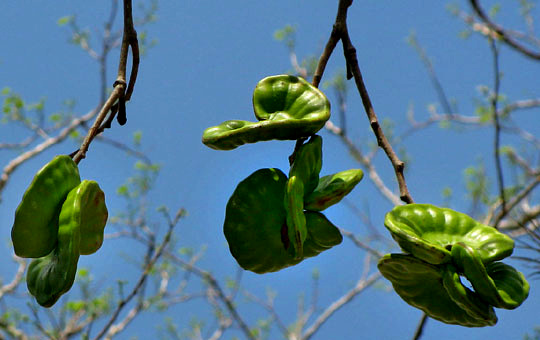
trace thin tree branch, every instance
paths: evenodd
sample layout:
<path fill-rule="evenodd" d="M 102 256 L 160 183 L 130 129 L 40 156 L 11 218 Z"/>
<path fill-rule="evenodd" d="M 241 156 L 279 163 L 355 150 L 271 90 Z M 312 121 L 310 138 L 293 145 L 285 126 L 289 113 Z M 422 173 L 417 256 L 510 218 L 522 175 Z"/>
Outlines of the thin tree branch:
<path fill-rule="evenodd" d="M 413 337 L 413 340 L 418 340 L 421 338 L 423 331 L 424 328 L 428 319 L 429 319 L 427 315 L 428 314 L 423 313 L 423 314 L 416 329 L 415 333 Z"/>
<path fill-rule="evenodd" d="M 114 84 L 114 88 L 108 99 L 104 103 L 95 121 L 84 140 L 80 148 L 73 157 L 74 162 L 78 164 L 85 157 L 91 142 L 104 128 L 102 125 L 110 111 L 115 111 L 113 107 L 117 101 L 118 114 L 117 118 L 122 126 L 126 122 L 125 107 L 125 102 L 130 100 L 138 72 L 139 58 L 137 35 L 133 25 L 131 0 L 124 0 L 124 31 L 121 48 L 117 79 Z M 132 67 L 129 82 L 129 85 L 126 81 L 126 72 L 129 48 L 131 47 L 132 53 Z M 113 116 L 114 112 L 111 112 L 111 116 Z"/>
<path fill-rule="evenodd" d="M 493 31 L 507 44 L 524 55 L 533 59 L 540 60 L 540 53 L 528 49 L 513 39 L 507 31 L 502 27 L 492 21 L 481 7 L 478 0 L 469 0 L 470 3 L 476 15 Z"/>
<path fill-rule="evenodd" d="M 498 48 L 494 39 L 489 39 L 491 49 L 493 56 L 494 87 L 494 92 L 491 101 L 491 105 L 493 114 L 494 126 L 494 155 L 496 168 L 497 180 L 499 191 L 499 197 L 501 201 L 501 210 L 505 215 L 506 211 L 506 200 L 504 190 L 504 180 L 502 167 L 500 153 L 500 138 L 501 128 L 499 120 L 498 109 L 497 111 L 499 93 L 500 83 L 499 56 Z M 497 223 L 493 226 L 497 228 Z"/>
<path fill-rule="evenodd" d="M 27 266 L 27 261 L 18 257 L 14 255 L 13 258 L 19 265 L 18 267 L 15 275 L 11 282 L 2 286 L 0 286 L 0 301 L 4 295 L 13 292 L 16 288 L 21 282 L 24 278 L 24 273 Z"/>
<path fill-rule="evenodd" d="M 324 311 L 304 333 L 302 336 L 302 340 L 309 340 L 322 325 L 338 310 L 353 299 L 357 295 L 377 281 L 381 276 L 380 272 L 375 272 L 370 275 L 367 279 L 360 279 L 354 287 L 349 291 L 329 306 Z"/>

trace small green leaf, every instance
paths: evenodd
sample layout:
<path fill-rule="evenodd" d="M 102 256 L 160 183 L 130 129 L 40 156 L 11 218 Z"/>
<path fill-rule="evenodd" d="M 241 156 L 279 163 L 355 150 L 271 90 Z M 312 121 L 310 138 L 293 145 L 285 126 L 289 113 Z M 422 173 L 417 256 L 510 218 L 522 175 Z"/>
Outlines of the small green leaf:
<path fill-rule="evenodd" d="M 59 18 L 57 21 L 57 25 L 59 26 L 63 26 L 71 22 L 73 18 L 73 16 L 66 16 Z"/>

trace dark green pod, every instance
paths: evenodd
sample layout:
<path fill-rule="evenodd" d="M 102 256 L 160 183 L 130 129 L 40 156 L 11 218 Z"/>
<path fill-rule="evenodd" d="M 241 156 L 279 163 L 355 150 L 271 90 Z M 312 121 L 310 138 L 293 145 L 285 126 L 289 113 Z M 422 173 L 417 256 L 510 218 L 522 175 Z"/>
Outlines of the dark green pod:
<path fill-rule="evenodd" d="M 321 129 L 330 117 L 330 103 L 323 93 L 303 79 L 298 77 L 286 75 L 278 75 L 262 79 L 257 85 L 253 94 L 253 105 L 255 115 L 260 122 L 256 123 L 236 120 L 227 121 L 217 126 L 206 129 L 203 133 L 202 142 L 209 147 L 218 150 L 231 150 L 243 144 L 271 140 L 294 140 L 312 135 Z"/>
<path fill-rule="evenodd" d="M 463 286 L 454 285 L 450 287 L 459 290 L 454 295 L 460 294 L 467 299 L 467 303 L 458 304 L 452 298 L 443 284 L 443 276 L 453 280 L 456 274 L 459 281 L 459 276 L 450 265 L 437 266 L 423 261 L 411 255 L 399 254 L 387 254 L 378 261 L 378 268 L 383 276 L 391 282 L 395 291 L 405 302 L 423 311 L 429 316 L 437 320 L 450 324 L 455 324 L 470 327 L 482 327 L 495 324 L 497 320 L 495 313 L 492 308 L 476 298 L 471 296 L 472 292 L 459 291 Z"/>
<path fill-rule="evenodd" d="M 497 319 L 494 309 L 477 294 L 462 284 L 459 274 L 452 265 L 443 266 L 443 285 L 451 299 L 471 317 L 481 322 L 485 322 L 486 323 L 480 326 L 496 325 Z"/>
<path fill-rule="evenodd" d="M 224 231 L 231 253 L 242 268 L 258 273 L 274 272 L 299 262 L 294 260 L 290 243 L 288 237 L 284 204 L 285 189 L 287 181 L 286 175 L 278 169 L 259 169 L 239 183 L 227 204 L 224 226 Z"/>
<path fill-rule="evenodd" d="M 450 249 L 456 243 L 461 242 L 473 248 L 484 264 L 499 260 L 511 255 L 514 245 L 513 239 L 499 232 L 494 228 L 483 225 L 466 215 L 446 208 L 441 208 L 428 204 L 409 204 L 402 206 L 397 206 L 385 216 L 385 225 L 403 250 L 429 263 L 436 264 L 449 262 L 451 258 Z"/>
<path fill-rule="evenodd" d="M 529 285 L 522 273 L 510 266 L 499 262 L 493 262 L 485 266 L 477 255 L 474 249 L 462 243 L 458 243 L 452 247 L 452 260 L 459 269 L 471 283 L 475 290 L 484 301 L 498 308 L 513 309 L 517 308 L 527 298 L 529 291 Z"/>
<path fill-rule="evenodd" d="M 101 246 L 103 242 L 105 228 L 108 216 L 108 211 L 105 202 L 105 197 L 104 193 L 96 181 L 85 180 L 74 190 L 78 190 L 79 199 L 77 201 L 80 206 L 80 213 L 81 217 L 80 228 L 80 255 L 87 255 L 95 253 Z"/>
<path fill-rule="evenodd" d="M 343 238 L 338 228 L 331 223 L 323 213 L 307 211 L 305 213 L 307 236 L 303 246 L 303 251 L 304 257 L 312 257 L 341 243 Z"/>
<path fill-rule="evenodd" d="M 80 178 L 77 166 L 69 156 L 60 154 L 38 171 L 25 193 L 16 211 L 14 222 L 11 233 L 15 254 L 20 257 L 33 258 L 41 257 L 50 253 L 56 245 L 58 229 L 58 215 L 63 202 L 70 191 L 80 183 Z"/>
<path fill-rule="evenodd" d="M 46 256 L 41 258 L 35 259 L 29 265 L 27 276 L 27 286 L 29 291 L 36 299 L 39 304 L 45 307 L 50 307 L 65 293 L 70 289 L 74 282 L 80 251 L 80 231 L 81 219 L 83 214 L 81 200 L 83 197 L 81 187 L 78 187 L 70 192 L 62 206 L 59 217 L 58 236 L 58 241 L 56 246 L 52 252 Z"/>
<path fill-rule="evenodd" d="M 317 187 L 319 180 L 319 176 L 322 166 L 322 137 L 315 135 L 310 138 L 310 140 L 299 147 L 294 154 L 294 159 L 289 172 L 289 178 L 295 176 L 302 181 L 304 189 L 304 195 L 308 195 Z"/>
<path fill-rule="evenodd" d="M 341 201 L 346 195 L 350 193 L 363 177 L 363 171 L 360 169 L 351 169 L 331 175 L 325 176 L 320 178 L 317 186 L 314 191 L 305 197 L 304 201 L 305 209 L 315 211 L 322 211 L 331 206 Z"/>

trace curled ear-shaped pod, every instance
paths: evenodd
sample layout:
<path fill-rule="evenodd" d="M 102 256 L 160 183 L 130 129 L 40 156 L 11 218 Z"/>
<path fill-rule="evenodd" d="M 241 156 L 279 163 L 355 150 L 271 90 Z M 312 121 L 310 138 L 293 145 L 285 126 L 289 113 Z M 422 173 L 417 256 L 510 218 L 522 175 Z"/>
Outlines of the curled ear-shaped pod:
<path fill-rule="evenodd" d="M 108 211 L 105 202 L 105 197 L 104 193 L 100 188 L 97 182 L 88 180 L 84 180 L 77 188 L 79 197 L 77 202 L 80 206 L 81 223 L 80 224 L 80 255 L 87 255 L 95 253 L 101 246 L 103 242 L 104 232 L 108 216 Z"/>
<path fill-rule="evenodd" d="M 82 191 L 79 187 L 70 192 L 62 206 L 58 221 L 58 241 L 53 251 L 45 257 L 34 259 L 29 266 L 27 276 L 27 286 L 29 291 L 36 299 L 39 304 L 45 307 L 50 307 L 66 292 L 70 289 L 74 281 L 80 252 L 79 248 L 80 244 L 80 229 L 82 213 L 81 205 Z"/>
<path fill-rule="evenodd" d="M 321 177 L 315 190 L 305 197 L 304 201 L 305 209 L 315 211 L 322 211 L 331 206 L 337 203 L 353 190 L 356 185 L 360 182 L 363 177 L 363 171 L 360 169 L 351 169 L 331 175 Z"/>
<path fill-rule="evenodd" d="M 484 264 L 499 260 L 511 255 L 514 245 L 513 239 L 499 232 L 494 228 L 483 225 L 466 215 L 447 208 L 441 208 L 428 204 L 410 204 L 402 206 L 397 206 L 385 216 L 385 225 L 399 245 L 403 250 L 429 263 L 436 264 L 449 262 L 451 258 L 450 250 L 455 243 L 462 242 L 475 250 L 478 256 Z"/>
<path fill-rule="evenodd" d="M 477 255 L 474 249 L 462 243 L 457 243 L 452 248 L 452 259 L 454 263 L 469 281 L 483 300 L 492 305 L 499 308 L 512 309 L 516 308 L 528 297 L 529 289 L 529 285 L 523 275 L 513 267 L 500 262 L 494 262 L 490 263 L 485 266 Z"/>
<path fill-rule="evenodd" d="M 288 181 L 286 176 L 279 169 L 260 169 L 255 172 L 239 183 L 227 204 L 224 226 L 224 231 L 231 253 L 241 267 L 259 274 L 277 271 L 296 264 L 305 258 L 314 256 L 342 242 L 342 237 L 339 231 L 323 214 L 316 212 L 304 212 L 298 209 L 298 203 L 294 197 L 303 197 L 302 182 L 295 179 Z M 298 231 L 298 236 L 303 253 L 298 255 L 294 247 L 296 231 L 290 238 L 290 228 L 287 224 L 287 215 L 292 212 L 303 223 L 302 232 Z M 292 182 L 297 184 L 292 184 L 290 194 L 292 199 L 291 208 L 287 211 L 284 204 L 287 188 Z"/>
<path fill-rule="evenodd" d="M 58 230 L 58 215 L 63 202 L 70 191 L 80 183 L 80 178 L 77 166 L 69 156 L 60 154 L 38 171 L 24 195 L 16 211 L 14 222 L 11 233 L 15 254 L 21 257 L 36 258 L 44 256 L 50 253 L 56 245 Z"/>
<path fill-rule="evenodd" d="M 231 150 L 243 144 L 276 139 L 281 140 L 294 140 L 312 135 L 321 129 L 330 116 L 330 104 L 325 95 L 302 78 L 288 75 L 278 75 L 262 79 L 256 86 L 253 96 L 253 104 L 255 115 L 260 122 L 256 123 L 234 120 L 225 122 L 220 125 L 206 129 L 203 133 L 202 142 L 209 147 L 218 150 Z"/>
<path fill-rule="evenodd" d="M 407 303 L 422 310 L 429 316 L 437 320 L 450 324 L 455 324 L 470 327 L 481 327 L 496 324 L 497 318 L 493 308 L 478 298 L 475 294 L 459 283 L 459 276 L 451 265 L 443 265 L 437 266 L 423 261 L 411 255 L 399 254 L 387 254 L 378 261 L 378 268 L 384 277 L 390 281 L 397 294 Z"/>
<path fill-rule="evenodd" d="M 273 272 L 294 264 L 291 247 L 288 236 L 286 221 L 286 213 L 284 207 L 284 197 L 287 178 L 285 174 L 278 169 L 259 169 L 239 183 L 227 204 L 224 226 L 224 231 L 231 253 L 242 268 L 258 273 Z"/>

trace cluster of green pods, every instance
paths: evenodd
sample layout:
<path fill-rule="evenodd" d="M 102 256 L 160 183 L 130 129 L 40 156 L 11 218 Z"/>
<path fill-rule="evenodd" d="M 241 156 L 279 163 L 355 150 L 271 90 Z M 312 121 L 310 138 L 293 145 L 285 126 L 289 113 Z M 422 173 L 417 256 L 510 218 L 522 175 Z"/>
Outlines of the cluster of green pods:
<path fill-rule="evenodd" d="M 353 169 L 318 178 L 322 165 L 322 138 L 314 134 L 321 129 L 330 116 L 330 105 L 325 95 L 302 78 L 288 75 L 278 75 L 264 78 L 256 86 L 253 96 L 253 106 L 258 123 L 234 120 L 206 129 L 203 133 L 202 142 L 211 148 L 221 150 L 231 150 L 243 144 L 271 140 L 302 140 L 309 136 L 310 140 L 298 146 L 293 155 L 288 177 L 280 169 L 268 168 L 258 170 L 239 183 L 227 204 L 224 226 L 224 233 L 233 256 L 242 268 L 258 273 L 274 272 L 296 264 L 306 258 L 314 256 L 342 242 L 342 236 L 338 229 L 320 212 L 337 203 L 359 183 L 363 176 L 362 169 Z"/>
<path fill-rule="evenodd" d="M 401 248 L 406 254 L 387 254 L 380 259 L 378 265 L 379 270 L 392 284 L 395 290 L 405 302 L 422 310 L 429 316 L 442 322 L 470 327 L 482 327 L 496 324 L 497 320 L 494 308 L 515 309 L 528 297 L 529 285 L 523 274 L 511 266 L 498 261 L 512 255 L 514 244 L 512 239 L 493 228 L 480 223 L 465 214 L 427 204 L 411 204 L 396 207 L 385 216 L 385 225 Z M 462 279 L 468 279 L 474 291 L 462 283 Z"/>
<path fill-rule="evenodd" d="M 103 235 L 108 216 L 104 193 L 95 181 L 85 180 L 81 182 L 77 166 L 69 156 L 59 155 L 38 171 L 25 193 L 15 213 L 15 218 L 11 233 L 15 254 L 21 257 L 32 258 L 27 274 L 27 286 L 29 291 L 36 299 L 39 304 L 45 307 L 50 307 L 66 292 L 70 289 L 74 282 L 79 256 L 92 254 L 100 248 L 103 242 Z"/>

